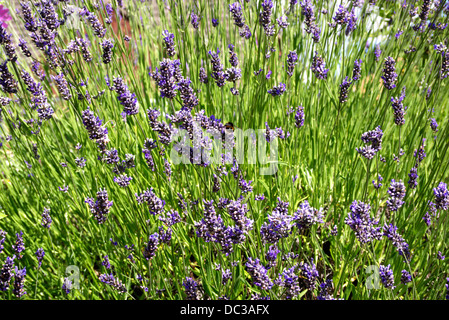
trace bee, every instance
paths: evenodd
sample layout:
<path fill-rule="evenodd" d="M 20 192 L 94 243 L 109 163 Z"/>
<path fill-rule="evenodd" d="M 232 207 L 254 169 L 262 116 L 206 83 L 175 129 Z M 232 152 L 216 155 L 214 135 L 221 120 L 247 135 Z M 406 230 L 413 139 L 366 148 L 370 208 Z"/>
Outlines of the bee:
<path fill-rule="evenodd" d="M 225 143 L 225 139 L 226 133 L 230 134 L 230 131 L 227 130 L 232 130 L 233 133 L 235 130 L 234 124 L 231 122 L 229 122 L 224 125 L 224 129 L 222 133 L 222 139 L 223 143 Z"/>
<path fill-rule="evenodd" d="M 235 129 L 234 124 L 231 122 L 229 122 L 225 124 L 225 129 L 228 130 L 226 129 L 231 129 L 233 132 Z"/>

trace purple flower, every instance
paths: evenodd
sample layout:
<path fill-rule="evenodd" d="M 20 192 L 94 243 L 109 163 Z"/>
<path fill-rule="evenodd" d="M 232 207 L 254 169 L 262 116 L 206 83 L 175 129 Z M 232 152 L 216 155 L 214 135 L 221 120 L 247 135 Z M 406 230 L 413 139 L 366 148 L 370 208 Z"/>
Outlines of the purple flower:
<path fill-rule="evenodd" d="M 219 24 L 219 23 L 218 19 L 216 19 L 212 18 L 212 25 L 213 27 L 217 27 Z"/>
<path fill-rule="evenodd" d="M 205 83 L 203 84 L 207 84 L 208 82 L 208 77 L 206 72 L 204 68 L 202 67 L 201 66 L 199 73 L 199 78 L 200 82 Z"/>
<path fill-rule="evenodd" d="M 265 198 L 264 194 L 260 194 L 255 196 L 255 201 L 263 201 Z"/>
<path fill-rule="evenodd" d="M 421 11 L 419 15 L 419 17 L 422 21 L 426 21 L 428 17 L 430 10 L 431 5 L 432 7 L 432 1 L 430 0 L 424 0 L 422 5 L 421 7 Z"/>
<path fill-rule="evenodd" d="M 151 75 L 156 82 L 159 88 L 161 95 L 161 97 L 165 97 L 169 99 L 173 99 L 176 95 L 176 89 L 178 89 L 176 82 L 180 80 L 181 77 L 179 73 L 180 73 L 179 64 L 180 64 L 179 60 L 163 59 L 160 63 L 160 69 L 156 68 L 156 71 Z"/>
<path fill-rule="evenodd" d="M 186 296 L 187 301 L 188 300 L 199 300 L 200 298 L 200 294 L 198 286 L 198 283 L 193 279 L 189 277 L 185 277 L 187 278 L 183 281 L 183 286 L 185 290 L 187 298 Z"/>
<path fill-rule="evenodd" d="M 40 268 L 44 257 L 45 256 L 45 252 L 42 248 L 38 248 L 35 254 L 36 254 L 37 259 L 38 263 L 38 268 Z"/>
<path fill-rule="evenodd" d="M 394 276 L 389 264 L 388 266 L 380 265 L 379 268 L 379 273 L 381 280 L 381 281 L 385 288 L 393 290 L 395 288 L 394 283 Z"/>
<path fill-rule="evenodd" d="M 268 221 L 263 224 L 260 231 L 262 237 L 262 241 L 274 244 L 278 242 L 282 238 L 286 238 L 291 232 L 292 225 L 293 219 L 288 213 L 289 202 L 284 202 L 279 198 L 276 206 L 268 217 Z"/>
<path fill-rule="evenodd" d="M 113 181 L 117 183 L 119 186 L 124 188 L 128 186 L 129 185 L 131 180 L 132 180 L 132 177 L 128 177 L 126 173 L 124 174 L 123 174 L 118 177 L 114 177 Z"/>
<path fill-rule="evenodd" d="M 380 48 L 380 45 L 377 45 L 374 51 L 375 57 L 375 61 L 378 62 L 380 58 L 380 56 L 382 52 Z"/>
<path fill-rule="evenodd" d="M 278 248 L 277 244 L 274 244 L 270 246 L 266 255 L 266 259 L 268 262 L 268 264 L 266 268 L 269 269 L 276 266 L 276 262 L 277 256 L 280 252 L 280 251 Z"/>
<path fill-rule="evenodd" d="M 83 124 L 87 130 L 89 135 L 89 139 L 93 140 L 97 143 L 100 150 L 105 150 L 107 142 L 109 141 L 108 136 L 108 131 L 106 127 L 102 126 L 103 121 L 99 117 L 95 117 L 94 113 L 90 109 L 86 109 L 88 110 L 83 111 L 82 116 Z"/>
<path fill-rule="evenodd" d="M 240 31 L 239 33 L 240 37 L 247 39 L 249 39 L 250 38 L 252 34 L 250 29 L 248 25 L 245 25 Z"/>
<path fill-rule="evenodd" d="M 311 291 L 313 291 L 316 287 L 316 283 L 318 279 L 319 275 L 318 270 L 317 272 L 316 266 L 313 262 L 313 259 L 311 259 L 311 263 L 309 264 L 306 262 L 302 262 L 299 266 L 300 270 L 301 268 L 301 273 L 304 279 L 305 284 L 307 288 Z"/>
<path fill-rule="evenodd" d="M 127 291 L 125 286 L 119 279 L 115 278 L 113 274 L 112 273 L 110 274 L 102 274 L 98 277 L 101 282 L 106 284 L 112 286 L 113 289 L 119 293 L 124 293 Z"/>
<path fill-rule="evenodd" d="M 286 90 L 286 85 L 283 83 L 281 83 L 277 86 L 273 86 L 273 88 L 269 90 L 268 89 L 268 93 L 272 95 L 273 97 L 282 95 Z"/>
<path fill-rule="evenodd" d="M 53 76 L 51 76 L 51 79 L 55 81 L 58 91 L 61 95 L 64 100 L 69 100 L 72 96 L 69 88 L 68 87 L 68 83 L 64 76 L 65 75 L 61 72 L 60 74 Z"/>
<path fill-rule="evenodd" d="M 107 64 L 111 62 L 112 58 L 112 50 L 114 46 L 114 44 L 113 39 L 105 39 L 101 44 L 103 51 L 102 60 L 103 58 L 103 63 Z"/>
<path fill-rule="evenodd" d="M 335 15 L 333 18 L 335 24 L 346 25 L 349 21 L 349 13 L 345 7 L 341 5 L 340 4 Z"/>
<path fill-rule="evenodd" d="M 354 62 L 353 73 L 353 77 L 352 81 L 358 81 L 360 79 L 361 75 L 361 68 L 362 60 L 360 59 L 356 59 Z"/>
<path fill-rule="evenodd" d="M 371 209 L 370 205 L 360 201 L 354 201 L 350 207 L 350 211 L 351 211 L 345 219 L 345 224 L 349 225 L 351 229 L 355 232 L 356 237 L 362 244 L 370 242 L 374 239 L 380 240 L 382 236 L 381 229 L 380 227 L 375 227 L 378 223 L 378 221 L 374 221 L 370 216 Z"/>
<path fill-rule="evenodd" d="M 32 56 L 31 52 L 30 52 L 26 41 L 21 38 L 19 38 L 19 42 L 18 46 L 21 48 L 22 52 L 26 57 L 30 57 Z"/>
<path fill-rule="evenodd" d="M 369 131 L 366 132 L 362 134 L 361 139 L 366 145 L 364 147 L 355 149 L 363 156 L 368 159 L 372 159 L 376 153 L 380 150 L 381 150 L 381 146 L 382 142 L 383 132 L 380 127 L 379 125 L 376 129 Z"/>
<path fill-rule="evenodd" d="M 304 124 L 304 108 L 303 106 L 299 106 L 296 112 L 295 117 L 295 126 L 298 128 L 302 127 Z"/>
<path fill-rule="evenodd" d="M 222 285 L 226 285 L 227 282 L 232 279 L 232 273 L 230 269 L 225 269 L 227 270 L 222 270 Z"/>
<path fill-rule="evenodd" d="M 89 206 L 89 208 L 94 217 L 97 221 L 99 224 L 103 224 L 107 219 L 110 209 L 113 205 L 113 201 L 109 201 L 108 196 L 107 190 L 105 189 L 100 189 L 97 193 L 97 201 L 96 199 L 95 203 L 93 198 L 86 198 L 85 201 Z"/>
<path fill-rule="evenodd" d="M 425 157 L 426 157 L 425 148 L 424 149 L 425 145 L 424 144 L 426 140 L 427 139 L 423 138 L 422 142 L 418 150 L 415 149 L 414 152 L 414 156 L 416 159 L 417 166 L 420 162 L 422 162 Z"/>
<path fill-rule="evenodd" d="M 318 79 L 324 80 L 327 79 L 327 74 L 329 70 L 329 69 L 324 68 L 326 67 L 326 65 L 323 58 L 319 56 L 317 52 L 316 51 L 314 56 L 311 68 L 312 71 Z"/>
<path fill-rule="evenodd" d="M 291 77 L 293 74 L 294 67 L 297 65 L 298 61 L 298 56 L 296 52 L 297 51 L 290 51 L 287 56 L 287 74 Z"/>
<path fill-rule="evenodd" d="M 295 223 L 298 229 L 309 229 L 313 225 L 319 223 L 324 223 L 323 218 L 323 214 L 321 211 L 310 206 L 309 202 L 305 199 L 299 206 L 298 210 L 295 213 L 293 219 L 293 223 Z"/>
<path fill-rule="evenodd" d="M 412 167 L 409 174 L 408 175 L 409 177 L 408 184 L 411 189 L 415 189 L 416 188 L 418 183 L 417 182 L 418 176 L 417 171 L 417 167 L 415 166 L 413 167 Z"/>
<path fill-rule="evenodd" d="M 396 87 L 397 74 L 395 71 L 395 60 L 391 57 L 386 57 L 383 72 L 383 76 L 380 77 L 384 80 L 383 81 L 384 87 L 389 90 L 390 90 Z"/>
<path fill-rule="evenodd" d="M 200 19 L 194 12 L 193 10 L 191 13 L 191 23 L 194 28 L 197 29 L 199 28 L 199 23 Z"/>
<path fill-rule="evenodd" d="M 449 75 L 449 51 L 447 48 L 445 51 L 441 52 L 442 58 L 442 62 L 440 74 L 441 79 L 444 79 L 448 77 Z"/>
<path fill-rule="evenodd" d="M 386 223 L 383 228 L 384 234 L 393 244 L 393 246 L 397 248 L 399 254 L 407 259 L 407 261 L 410 261 L 410 257 L 411 253 L 410 254 L 409 246 L 405 241 L 401 235 L 397 232 L 397 227 L 391 224 L 387 226 Z"/>
<path fill-rule="evenodd" d="M 339 99 L 340 103 L 344 103 L 347 101 L 348 97 L 348 92 L 349 88 L 352 83 L 351 81 L 348 81 L 348 77 L 346 75 L 346 77 L 343 81 L 340 86 L 340 90 Z"/>
<path fill-rule="evenodd" d="M 262 10 L 259 14 L 259 21 L 262 26 L 265 30 L 265 31 L 270 27 L 271 21 L 271 16 L 272 12 L 271 12 L 273 5 L 272 1 L 270 0 L 264 0 L 261 5 L 262 6 Z"/>
<path fill-rule="evenodd" d="M 402 273 L 401 278 L 401 283 L 405 285 L 406 284 L 412 281 L 412 277 L 408 271 L 404 270 L 402 270 L 401 273 Z"/>
<path fill-rule="evenodd" d="M 23 233 L 21 230 L 20 233 L 16 233 L 16 239 L 15 243 L 12 247 L 15 253 L 17 254 L 17 258 L 20 259 L 23 257 L 21 254 L 25 249 L 25 247 L 23 239 Z"/>
<path fill-rule="evenodd" d="M 383 181 L 383 177 L 379 174 L 378 175 L 378 182 L 376 183 L 374 179 L 372 182 L 373 184 L 375 189 L 378 189 L 382 187 L 382 185 L 381 181 Z"/>
<path fill-rule="evenodd" d="M 276 282 L 277 282 L 279 286 L 284 287 L 286 291 L 285 293 L 288 300 L 295 298 L 300 292 L 299 281 L 299 277 L 295 273 L 295 266 L 294 266 L 289 269 L 285 269 L 279 276 Z"/>
<path fill-rule="evenodd" d="M 22 15 L 24 19 L 25 24 L 24 25 L 25 29 L 30 32 L 34 32 L 38 31 L 38 24 L 36 20 L 35 19 L 34 15 L 30 6 L 30 2 L 20 1 L 19 4 L 21 5 L 22 9 Z"/>
<path fill-rule="evenodd" d="M 102 260 L 102 265 L 106 267 L 106 269 L 110 269 L 111 267 L 111 266 L 108 255 L 105 255 L 103 262 Z"/>
<path fill-rule="evenodd" d="M 72 288 L 73 284 L 72 286 L 72 281 L 67 278 L 64 278 L 62 287 L 62 291 L 63 289 L 67 295 L 68 294 L 71 292 Z"/>
<path fill-rule="evenodd" d="M 0 255 L 3 252 L 4 248 L 4 246 L 3 245 L 6 239 L 7 232 L 6 232 L 2 230 L 0 230 Z"/>
<path fill-rule="evenodd" d="M 0 271 L 0 291 L 6 291 L 9 289 L 10 283 L 11 280 L 13 275 L 12 271 L 14 266 L 14 262 L 15 256 L 11 257 L 7 257 Z"/>
<path fill-rule="evenodd" d="M 169 57 L 173 57 L 176 53 L 175 48 L 174 38 L 174 34 L 171 33 L 167 30 L 165 30 L 162 34 L 167 54 Z"/>
<path fill-rule="evenodd" d="M 332 279 L 327 279 L 326 281 L 320 284 L 319 289 L 319 293 L 317 299 L 320 300 L 335 300 L 335 298 L 333 296 L 333 291 L 334 291 L 333 287 L 333 283 Z"/>
<path fill-rule="evenodd" d="M 395 124 L 400 126 L 404 124 L 405 124 L 404 114 L 405 115 L 406 114 L 405 109 L 406 111 L 407 107 L 404 107 L 402 103 L 405 97 L 405 89 L 406 87 L 404 86 L 401 92 L 401 94 L 399 98 L 395 98 L 391 97 L 392 106 L 395 120 Z"/>
<path fill-rule="evenodd" d="M 449 207 L 449 192 L 447 188 L 447 184 L 443 182 L 440 182 L 438 186 L 439 187 L 434 188 L 433 191 L 435 198 L 435 208 L 438 210 L 447 210 Z"/>
<path fill-rule="evenodd" d="M 52 219 L 49 213 L 51 209 L 44 207 L 44 210 L 42 216 L 42 220 L 41 225 L 45 228 L 50 229 L 52 223 Z"/>
<path fill-rule="evenodd" d="M 435 118 L 431 118 L 430 121 L 430 126 L 433 132 L 434 131 L 435 133 L 438 132 L 438 123 L 437 123 Z"/>
<path fill-rule="evenodd" d="M 287 28 L 289 24 L 287 20 L 287 16 L 281 16 L 280 18 L 276 20 L 278 23 L 279 27 L 283 29 Z"/>
<path fill-rule="evenodd" d="M 398 211 L 400 207 L 404 204 L 403 198 L 405 197 L 406 193 L 405 185 L 402 181 L 402 180 L 397 182 L 393 179 L 392 178 L 390 186 L 387 192 L 390 196 L 386 203 L 389 211 Z"/>
<path fill-rule="evenodd" d="M 156 215 L 162 213 L 166 202 L 157 197 L 153 190 L 153 188 L 150 188 L 145 191 L 139 195 L 137 193 L 135 194 L 138 204 L 146 203 L 148 206 L 149 210 L 152 215 Z"/>
<path fill-rule="evenodd" d="M 227 209 L 230 216 L 235 223 L 238 228 L 245 234 L 246 234 L 251 230 L 253 229 L 253 225 L 254 221 L 248 218 L 247 219 L 248 208 L 246 204 L 242 203 L 241 199 L 240 200 L 232 201 L 228 204 Z"/>
<path fill-rule="evenodd" d="M 143 255 L 144 256 L 146 260 L 150 260 L 155 256 L 159 243 L 159 234 L 157 233 L 155 233 L 151 235 L 150 234 L 148 242 L 144 250 Z"/>
<path fill-rule="evenodd" d="M 104 37 L 106 33 L 106 29 L 104 27 L 100 22 L 95 14 L 91 12 L 87 11 L 86 15 L 87 19 L 91 25 L 95 35 L 99 37 L 99 38 L 103 38 Z"/>
<path fill-rule="evenodd" d="M 8 93 L 15 93 L 17 92 L 18 82 L 14 79 L 12 75 L 9 71 L 7 66 L 8 60 L 5 60 L 4 62 L 0 64 L 0 85 L 2 90 Z"/>
<path fill-rule="evenodd" d="M 123 107 L 123 110 L 128 116 L 137 114 L 139 110 L 138 105 L 137 99 L 135 94 L 130 92 L 127 86 L 124 81 L 121 77 L 113 77 L 113 89 L 116 91 L 118 100 Z"/>
<path fill-rule="evenodd" d="M 229 8 L 230 12 L 234 21 L 234 24 L 240 28 L 242 28 L 245 24 L 245 19 L 244 19 L 241 6 L 239 2 L 236 2 L 231 4 L 230 3 Z"/>
<path fill-rule="evenodd" d="M 259 287 L 263 290 L 270 290 L 273 286 L 274 285 L 267 273 L 268 271 L 260 262 L 260 260 L 256 258 L 254 261 L 251 257 L 248 257 L 248 261 L 245 265 L 248 272 L 251 276 L 254 284 L 255 285 Z"/>
<path fill-rule="evenodd" d="M 12 292 L 18 299 L 27 293 L 24 288 L 24 285 L 26 273 L 26 268 L 21 269 L 21 270 L 16 266 L 15 268 L 14 283 Z"/>

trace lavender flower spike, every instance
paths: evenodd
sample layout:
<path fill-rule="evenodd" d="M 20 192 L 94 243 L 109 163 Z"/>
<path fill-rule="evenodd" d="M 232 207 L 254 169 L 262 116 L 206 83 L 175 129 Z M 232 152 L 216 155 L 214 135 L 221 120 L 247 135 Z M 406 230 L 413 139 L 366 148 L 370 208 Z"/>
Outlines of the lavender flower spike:
<path fill-rule="evenodd" d="M 394 89 L 396 86 L 395 82 L 396 82 L 398 74 L 395 71 L 395 60 L 391 57 L 387 57 L 385 60 L 383 74 L 381 77 L 383 80 L 384 87 L 389 90 Z"/>

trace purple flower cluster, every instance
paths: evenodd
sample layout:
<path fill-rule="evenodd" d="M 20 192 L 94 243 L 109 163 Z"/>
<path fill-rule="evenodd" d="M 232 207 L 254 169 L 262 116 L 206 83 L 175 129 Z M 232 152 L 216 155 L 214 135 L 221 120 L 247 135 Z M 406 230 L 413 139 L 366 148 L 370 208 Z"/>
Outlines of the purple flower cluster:
<path fill-rule="evenodd" d="M 290 51 L 287 56 L 287 74 L 291 77 L 293 74 L 294 67 L 297 65 L 298 61 L 298 56 L 296 52 L 297 51 Z"/>
<path fill-rule="evenodd" d="M 407 107 L 404 107 L 402 103 L 405 97 L 405 87 L 402 88 L 401 94 L 399 98 L 395 98 L 391 97 L 391 99 L 395 122 L 396 125 L 402 126 L 405 122 L 404 115 L 406 114 L 405 109 L 406 111 Z"/>
<path fill-rule="evenodd" d="M 151 235 L 150 234 L 148 242 L 144 250 L 143 255 L 146 260 L 150 260 L 155 256 L 159 243 L 159 234 L 157 233 L 155 233 Z"/>
<path fill-rule="evenodd" d="M 316 266 L 313 262 L 312 258 L 310 264 L 306 262 L 302 262 L 299 266 L 300 270 L 301 270 L 301 274 L 305 283 L 305 286 L 311 291 L 313 291 L 316 287 L 316 283 L 319 277 L 319 274 L 316 268 Z"/>
<path fill-rule="evenodd" d="M 113 201 L 109 201 L 108 194 L 106 189 L 100 189 L 97 193 L 97 198 L 95 202 L 93 198 L 86 198 L 85 201 L 89 206 L 91 212 L 99 224 L 103 224 L 107 219 L 110 209 L 113 205 Z"/>
<path fill-rule="evenodd" d="M 319 42 L 321 29 L 319 27 L 315 22 L 316 18 L 314 12 L 314 8 L 313 4 L 311 0 L 303 0 L 305 1 L 299 3 L 302 9 L 302 14 L 305 18 L 304 22 L 306 26 L 305 31 L 310 34 L 312 34 L 312 39 L 313 37 L 314 42 Z"/>
<path fill-rule="evenodd" d="M 235 25 L 240 28 L 244 27 L 245 23 L 245 19 L 244 19 L 241 6 L 239 2 L 236 2 L 229 5 L 229 10 L 232 16 Z"/>
<path fill-rule="evenodd" d="M 300 292 L 299 280 L 299 276 L 295 274 L 295 266 L 292 267 L 284 270 L 283 271 L 283 272 L 279 274 L 278 278 L 276 282 L 280 287 L 284 287 L 286 291 L 285 290 L 286 299 L 290 300 L 291 299 L 295 298 Z"/>
<path fill-rule="evenodd" d="M 228 75 L 227 73 L 223 71 L 223 66 L 220 59 L 219 55 L 220 51 L 217 47 L 217 52 L 210 51 L 208 52 L 211 57 L 212 69 L 211 77 L 214 79 L 218 87 L 223 87 L 227 79 Z"/>
<path fill-rule="evenodd" d="M 267 36 L 273 36 L 275 33 L 274 27 L 271 23 L 271 19 L 273 4 L 272 0 L 264 0 L 261 5 L 262 6 L 262 10 L 259 14 L 259 21 L 263 28 Z"/>
<path fill-rule="evenodd" d="M 193 278 L 187 277 L 186 278 L 183 282 L 183 286 L 185 290 L 187 298 L 186 296 L 187 301 L 188 300 L 199 300 L 200 298 L 200 292 L 198 286 L 198 284 Z"/>
<path fill-rule="evenodd" d="M 395 71 L 395 60 L 391 57 L 390 56 L 386 58 L 385 59 L 383 74 L 381 77 L 383 80 L 384 87 L 389 90 L 394 89 L 396 86 L 395 82 L 396 82 L 398 74 Z"/>
<path fill-rule="evenodd" d="M 42 216 L 42 220 L 41 225 L 45 228 L 50 229 L 52 223 L 52 219 L 49 213 L 50 211 L 50 209 L 45 207 Z"/>
<path fill-rule="evenodd" d="M 397 227 L 391 224 L 387 226 L 386 223 L 383 228 L 384 234 L 393 244 L 393 246 L 397 248 L 399 255 L 400 255 L 406 258 L 409 263 L 411 255 L 409 248 L 409 245 L 407 244 L 403 238 L 397 231 Z"/>
<path fill-rule="evenodd" d="M 304 229 L 309 229 L 313 225 L 319 223 L 324 223 L 323 218 L 323 214 L 321 211 L 310 206 L 309 202 L 306 200 L 300 204 L 298 210 L 294 213 L 293 221 L 296 225 L 299 230 Z"/>
<path fill-rule="evenodd" d="M 109 141 L 108 136 L 108 131 L 106 127 L 102 126 L 103 122 L 99 117 L 95 117 L 94 113 L 90 109 L 86 109 L 82 114 L 82 118 L 83 124 L 88 132 L 89 136 L 89 139 L 94 140 L 97 144 L 100 150 L 104 152 L 106 145 Z"/>
<path fill-rule="evenodd" d="M 288 213 L 289 202 L 284 202 L 279 198 L 276 206 L 268 217 L 268 221 L 263 224 L 260 231 L 262 237 L 262 241 L 270 243 L 276 243 L 282 238 L 286 238 L 291 232 L 292 225 L 293 219 Z"/>
<path fill-rule="evenodd" d="M 166 51 L 168 56 L 171 57 L 175 56 L 176 52 L 175 50 L 174 35 L 167 30 L 165 30 L 162 34 L 165 46 Z"/>
<path fill-rule="evenodd" d="M 388 266 L 380 265 L 379 268 L 379 273 L 381 280 L 381 281 L 385 288 L 393 290 L 395 288 L 394 281 L 394 276 L 389 264 Z"/>
<path fill-rule="evenodd" d="M 319 56 L 317 52 L 315 52 L 315 54 L 313 58 L 311 69 L 312 71 L 318 79 L 324 80 L 327 79 L 327 76 L 329 69 L 326 69 L 326 65 L 323 58 Z"/>
<path fill-rule="evenodd" d="M 304 124 L 304 116 L 305 118 L 304 111 L 304 107 L 299 105 L 295 115 L 295 126 L 298 128 L 302 127 Z"/>
<path fill-rule="evenodd" d="M 9 290 L 10 282 L 13 276 L 13 272 L 12 271 L 14 266 L 14 262 L 15 256 L 11 257 L 7 257 L 0 271 L 0 291 L 5 291 Z"/>
<path fill-rule="evenodd" d="M 130 92 L 127 86 L 124 81 L 121 77 L 113 77 L 113 89 L 116 91 L 118 100 L 123 107 L 123 110 L 128 116 L 137 114 L 139 110 L 136 95 Z"/>
<path fill-rule="evenodd" d="M 154 192 L 153 188 L 151 187 L 152 188 L 148 189 L 139 195 L 137 193 L 135 194 L 138 204 L 142 204 L 145 203 L 148 205 L 149 211 L 152 215 L 157 215 L 162 213 L 165 205 L 165 201 L 159 198 Z"/>
<path fill-rule="evenodd" d="M 117 277 L 116 279 L 112 273 L 110 274 L 102 274 L 98 277 L 101 282 L 110 286 L 116 291 L 121 294 L 125 293 L 127 290 L 126 291 L 126 287 Z"/>
<path fill-rule="evenodd" d="M 438 210 L 448 210 L 449 206 L 449 192 L 447 188 L 447 184 L 443 182 L 440 182 L 438 186 L 439 187 L 434 188 L 433 191 L 435 199 L 435 208 Z"/>
<path fill-rule="evenodd" d="M 271 280 L 268 275 L 268 270 L 261 264 L 259 259 L 256 258 L 255 260 L 250 257 L 248 257 L 248 261 L 245 265 L 248 272 L 251 276 L 254 284 L 255 285 L 259 287 L 263 290 L 271 290 L 274 284 Z"/>
<path fill-rule="evenodd" d="M 272 95 L 273 97 L 282 95 L 286 90 L 286 85 L 283 83 L 281 83 L 277 86 L 273 86 L 273 88 L 268 90 L 268 93 Z"/>
<path fill-rule="evenodd" d="M 392 178 L 390 186 L 387 192 L 390 196 L 386 203 L 388 211 L 398 211 L 400 207 L 404 204 L 403 200 L 406 194 L 406 189 L 404 184 L 402 180 L 397 182 L 393 179 Z"/>
<path fill-rule="evenodd" d="M 365 144 L 365 146 L 360 148 L 356 148 L 357 152 L 361 154 L 363 156 L 368 159 L 372 159 L 377 152 L 381 150 L 381 146 L 382 142 L 383 132 L 380 127 L 379 125 L 376 129 L 366 132 L 362 134 L 361 139 Z"/>
<path fill-rule="evenodd" d="M 355 233 L 356 238 L 363 244 L 370 242 L 374 239 L 380 240 L 382 237 L 381 227 L 375 227 L 379 222 L 374 220 L 370 217 L 371 206 L 360 201 L 354 201 L 350 207 L 350 211 L 351 211 L 345 219 L 345 224 L 349 225 L 350 227 Z"/>

